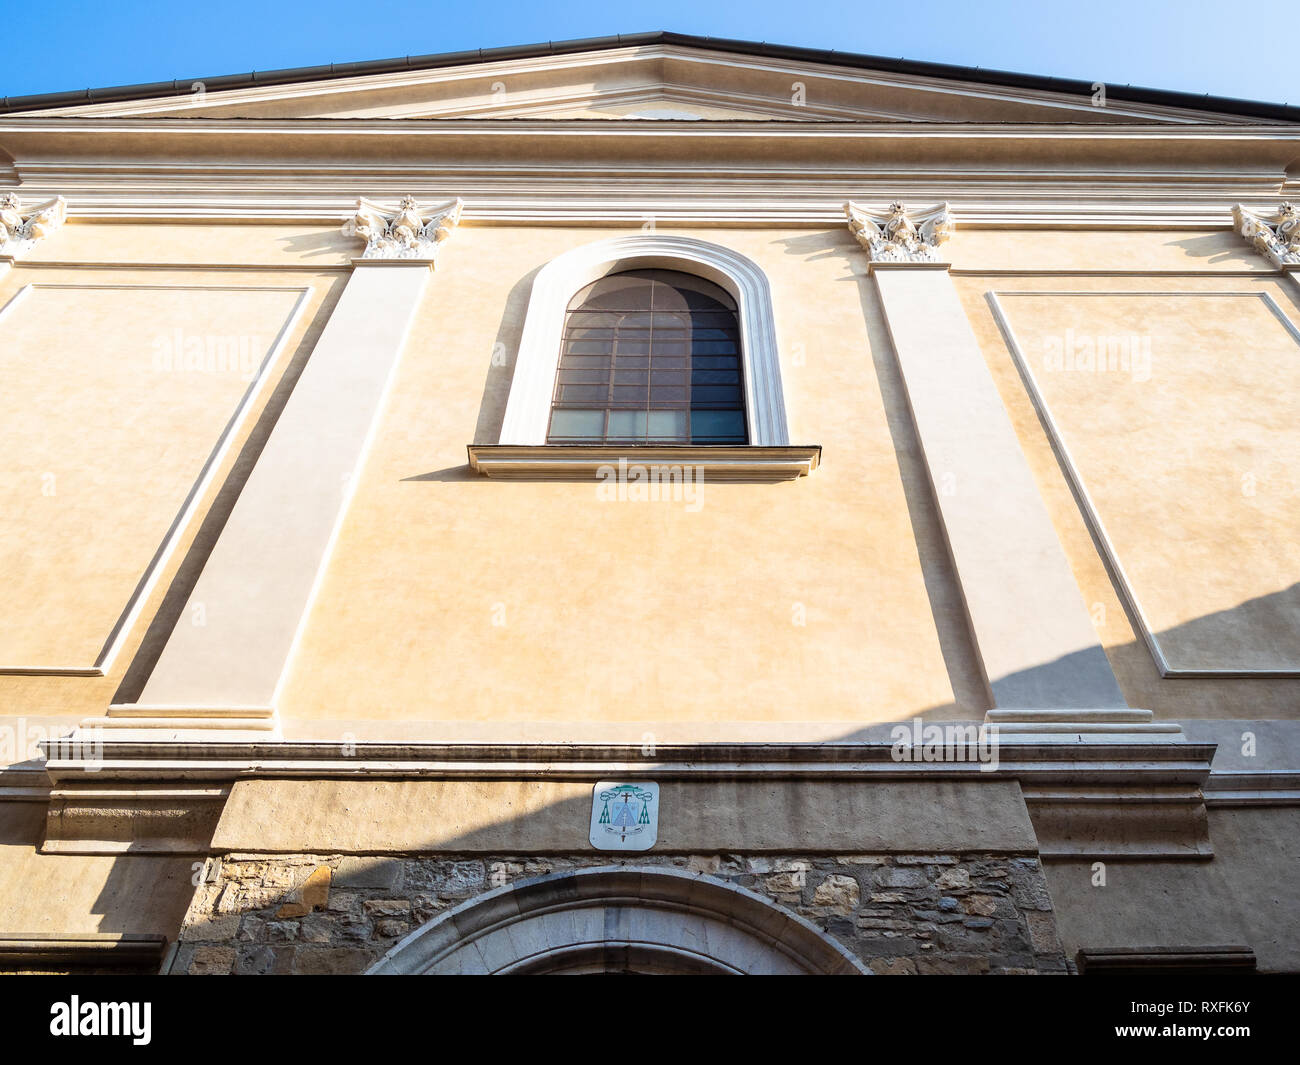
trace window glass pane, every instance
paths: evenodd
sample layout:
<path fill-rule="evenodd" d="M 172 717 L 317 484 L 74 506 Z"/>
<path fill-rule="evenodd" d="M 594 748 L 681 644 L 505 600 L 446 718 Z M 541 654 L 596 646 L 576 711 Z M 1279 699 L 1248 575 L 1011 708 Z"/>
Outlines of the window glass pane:
<path fill-rule="evenodd" d="M 687 425 L 686 410 L 653 410 L 648 413 L 648 435 L 651 439 L 660 440 L 685 440 Z"/>
<path fill-rule="evenodd" d="M 671 271 L 653 269 L 628 271 L 603 277 L 574 295 L 567 312 L 562 353 L 555 381 L 555 401 L 548 439 L 557 443 L 578 441 L 744 443 L 746 435 L 738 327 L 735 298 L 710 280 Z"/>
<path fill-rule="evenodd" d="M 603 402 L 606 398 L 608 390 L 604 385 L 595 386 L 583 385 L 561 385 L 558 390 L 557 401 L 566 405 L 571 404 L 591 404 Z"/>
<path fill-rule="evenodd" d="M 743 443 L 746 439 L 746 433 L 744 412 L 739 410 L 717 411 L 691 410 L 691 435 L 693 440 L 704 442 L 728 442 Z"/>
<path fill-rule="evenodd" d="M 605 412 L 601 410 L 573 410 L 557 409 L 552 412 L 550 436 L 559 437 L 600 440 L 604 431 Z"/>
<path fill-rule="evenodd" d="M 647 411 L 623 410 L 612 410 L 609 415 L 609 423 L 608 436 L 612 438 L 644 438 L 646 431 Z"/>
<path fill-rule="evenodd" d="M 739 373 L 735 370 L 709 370 L 694 368 L 692 374 L 692 385 L 719 384 L 739 384 Z"/>
<path fill-rule="evenodd" d="M 579 293 L 571 303 L 570 307 L 606 307 L 624 309 L 650 308 L 653 283 L 632 273 L 608 275 L 595 282 Z"/>
<path fill-rule="evenodd" d="M 589 328 L 616 328 L 622 315 L 613 313 L 582 311 L 576 311 L 569 314 L 568 325 L 570 329 Z"/>
<path fill-rule="evenodd" d="M 604 354 L 598 355 L 579 355 L 567 354 L 562 357 L 561 364 L 562 369 L 567 370 L 571 369 L 602 368 L 609 367 L 609 356 Z"/>
<path fill-rule="evenodd" d="M 632 386 L 614 385 L 612 392 L 612 399 L 615 404 L 621 406 L 646 407 L 646 390 L 645 386 Z"/>
<path fill-rule="evenodd" d="M 688 397 L 686 388 L 658 387 L 651 390 L 651 404 L 657 406 L 681 406 L 687 403 Z"/>
<path fill-rule="evenodd" d="M 738 389 L 733 386 L 713 386 L 707 385 L 692 388 L 692 401 L 694 405 L 705 406 L 717 406 L 734 404 L 738 398 Z"/>
<path fill-rule="evenodd" d="M 652 343 L 652 353 L 656 355 L 677 356 L 686 356 L 690 350 L 686 341 L 682 340 L 666 340 L 656 334 Z"/>
<path fill-rule="evenodd" d="M 607 371 L 603 369 L 576 369 L 562 368 L 560 372 L 560 383 L 565 384 L 604 384 L 607 379 Z"/>

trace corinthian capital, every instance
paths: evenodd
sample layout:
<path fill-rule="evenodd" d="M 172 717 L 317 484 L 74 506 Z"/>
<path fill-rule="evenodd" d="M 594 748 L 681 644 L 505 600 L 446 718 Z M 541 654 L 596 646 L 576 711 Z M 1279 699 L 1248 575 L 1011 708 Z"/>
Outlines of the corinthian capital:
<path fill-rule="evenodd" d="M 365 240 L 366 246 L 361 259 L 436 259 L 438 245 L 448 237 L 460 218 L 463 205 L 459 198 L 434 208 L 421 208 L 410 195 L 403 197 L 397 210 L 393 212 L 372 201 L 359 198 L 355 215 L 343 227 L 343 233 Z"/>
<path fill-rule="evenodd" d="M 37 241 L 62 225 L 66 218 L 67 203 L 61 196 L 23 207 L 16 193 L 10 192 L 0 196 L 0 255 L 14 256 L 31 248 Z"/>
<path fill-rule="evenodd" d="M 1234 227 L 1239 234 L 1252 242 L 1257 250 L 1278 267 L 1300 263 L 1300 210 L 1292 203 L 1282 202 L 1272 217 L 1261 216 L 1253 213 L 1240 204 L 1233 207 Z"/>
<path fill-rule="evenodd" d="M 911 216 L 901 202 L 891 203 L 885 213 L 874 213 L 849 200 L 844 206 L 849 228 L 874 262 L 928 262 L 937 260 L 936 248 L 949 239 L 956 226 L 946 202 L 921 213 Z"/>

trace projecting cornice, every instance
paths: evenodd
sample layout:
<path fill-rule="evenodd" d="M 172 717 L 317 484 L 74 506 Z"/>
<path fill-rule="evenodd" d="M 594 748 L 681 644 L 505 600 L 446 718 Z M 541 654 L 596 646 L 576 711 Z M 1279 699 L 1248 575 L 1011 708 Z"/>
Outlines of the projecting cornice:
<path fill-rule="evenodd" d="M 1222 227 L 1231 204 L 1271 205 L 1300 185 L 1288 171 L 1300 154 L 1300 128 L 1271 125 L 1168 126 L 993 125 L 976 123 L 690 122 L 581 121 L 100 119 L 0 116 L 0 181 L 21 189 L 25 201 L 60 193 L 70 201 L 73 220 L 341 222 L 355 214 L 357 192 L 389 204 L 408 192 L 427 204 L 462 196 L 468 204 L 465 220 L 477 224 L 540 222 L 587 224 L 709 224 L 827 226 L 841 220 L 844 200 L 880 205 L 896 197 L 912 205 L 952 201 L 965 229 L 983 226 Z"/>

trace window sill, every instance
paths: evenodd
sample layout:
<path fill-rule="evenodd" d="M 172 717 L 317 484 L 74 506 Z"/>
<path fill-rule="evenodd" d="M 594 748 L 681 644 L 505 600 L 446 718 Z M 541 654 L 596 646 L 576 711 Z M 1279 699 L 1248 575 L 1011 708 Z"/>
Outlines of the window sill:
<path fill-rule="evenodd" d="M 820 464 L 821 445 L 746 446 L 732 445 L 592 445 L 469 445 L 467 449 L 471 469 L 489 478 L 515 480 L 584 481 L 597 479 L 603 467 L 618 473 L 621 460 L 628 467 L 689 467 L 709 481 L 772 482 L 792 480 L 810 473 Z"/>

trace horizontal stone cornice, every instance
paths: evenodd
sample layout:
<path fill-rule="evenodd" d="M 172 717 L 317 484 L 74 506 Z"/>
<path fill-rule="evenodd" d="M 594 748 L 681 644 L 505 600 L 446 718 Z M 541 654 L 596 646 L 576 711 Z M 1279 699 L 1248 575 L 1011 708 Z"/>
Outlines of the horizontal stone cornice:
<path fill-rule="evenodd" d="M 781 777 L 981 778 L 1014 777 L 1025 781 L 1072 780 L 1098 784 L 1118 780 L 1200 784 L 1207 779 L 1215 745 L 1177 742 L 1153 735 L 1149 741 L 1107 742 L 1079 735 L 1000 744 L 994 770 L 973 762 L 897 762 L 889 743 L 712 743 L 659 745 L 649 757 L 639 744 L 525 744 L 339 743 L 276 741 L 223 742 L 219 737 L 172 741 L 118 731 L 100 736 L 90 758 L 85 737 L 49 741 L 46 770 L 55 782 L 92 773 L 99 780 L 235 779 L 248 776 L 432 778 L 482 777 L 600 779 L 611 773 L 646 772 L 658 779 L 720 778 L 762 775 Z"/>

